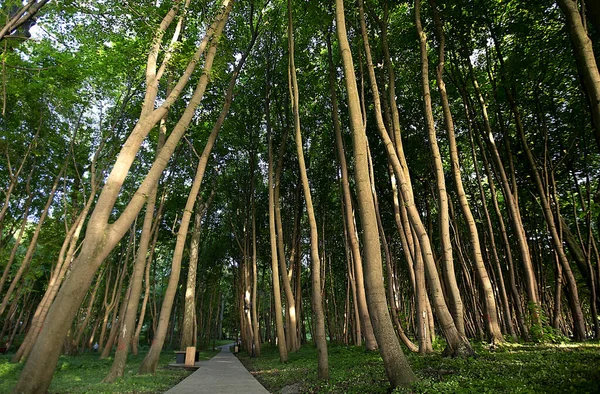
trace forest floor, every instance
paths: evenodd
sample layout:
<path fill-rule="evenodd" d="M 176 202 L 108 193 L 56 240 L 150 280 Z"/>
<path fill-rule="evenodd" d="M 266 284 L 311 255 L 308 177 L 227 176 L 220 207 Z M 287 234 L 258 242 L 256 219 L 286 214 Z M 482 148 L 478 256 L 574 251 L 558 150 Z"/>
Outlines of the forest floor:
<path fill-rule="evenodd" d="M 162 352 L 157 370 L 154 375 L 137 375 L 138 368 L 149 348 L 141 348 L 137 356 L 129 356 L 127 366 L 125 370 L 125 376 L 110 384 L 101 382 L 112 367 L 113 357 L 100 360 L 98 353 L 87 352 L 76 356 L 61 356 L 58 363 L 49 391 L 52 394 L 77 394 L 122 393 L 153 394 L 163 393 L 194 372 L 183 369 L 168 369 L 167 364 L 175 362 L 175 355 L 173 350 L 166 350 Z M 0 354 L 0 393 L 10 393 L 16 384 L 24 364 L 9 363 L 12 354 Z M 211 350 L 200 351 L 200 360 L 208 360 L 218 353 L 220 349 L 213 351 L 211 346 Z M 217 341 L 216 345 L 220 346 L 222 342 L 229 343 L 233 341 Z"/>
<path fill-rule="evenodd" d="M 592 393 L 600 393 L 600 344 L 596 341 L 579 344 L 531 345 L 508 344 L 492 351 L 481 345 L 476 345 L 477 357 L 467 359 L 442 357 L 439 351 L 432 355 L 422 356 L 405 351 L 412 367 L 420 381 L 409 388 L 397 389 L 393 393 Z M 251 359 L 245 354 L 237 355 L 246 367 L 271 393 L 278 393 L 287 385 L 296 392 L 309 393 L 359 393 L 363 394 L 390 393 L 390 387 L 386 378 L 382 360 L 378 352 L 365 352 L 364 348 L 329 345 L 329 381 L 323 382 L 317 380 L 317 353 L 313 346 L 304 346 L 298 353 L 290 353 L 287 364 L 280 364 L 277 347 L 264 346 L 260 358 Z"/>

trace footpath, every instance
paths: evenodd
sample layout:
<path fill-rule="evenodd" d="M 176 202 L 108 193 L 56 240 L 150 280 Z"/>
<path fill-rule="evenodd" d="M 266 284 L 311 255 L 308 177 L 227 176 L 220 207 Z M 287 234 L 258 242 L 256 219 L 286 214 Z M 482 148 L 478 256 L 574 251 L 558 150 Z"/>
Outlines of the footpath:
<path fill-rule="evenodd" d="M 221 352 L 208 361 L 199 362 L 200 368 L 178 384 L 170 389 L 164 394 L 270 394 L 245 368 L 241 363 L 229 350 L 229 345 L 225 345 L 221 347 Z"/>

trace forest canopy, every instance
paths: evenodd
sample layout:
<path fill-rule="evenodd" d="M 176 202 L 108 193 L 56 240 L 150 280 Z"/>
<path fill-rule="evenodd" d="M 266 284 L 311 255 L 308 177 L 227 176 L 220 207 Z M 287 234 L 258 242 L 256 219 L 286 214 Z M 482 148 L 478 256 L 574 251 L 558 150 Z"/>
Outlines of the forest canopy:
<path fill-rule="evenodd" d="M 102 357 L 114 356 L 107 383 L 123 376 L 128 354 L 149 347 L 138 373 L 154 373 L 163 348 L 206 347 L 213 338 L 240 338 L 243 348 L 259 357 L 262 343 L 277 344 L 282 363 L 304 343 L 314 343 L 318 351 L 318 377 L 328 379 L 328 344 L 351 344 L 380 353 L 391 387 L 406 386 L 416 379 L 403 353 L 429 354 L 441 340 L 445 355 L 464 358 L 475 354 L 472 341 L 485 341 L 493 347 L 509 342 L 583 341 L 599 337 L 600 229 L 600 3 L 589 0 L 417 0 L 411 1 L 187 0 L 91 1 L 5 0 L 0 7 L 1 98 L 0 102 L 0 343 L 14 353 L 12 361 L 25 363 L 15 393 L 47 392 L 60 354 L 79 354 L 97 344 Z"/>

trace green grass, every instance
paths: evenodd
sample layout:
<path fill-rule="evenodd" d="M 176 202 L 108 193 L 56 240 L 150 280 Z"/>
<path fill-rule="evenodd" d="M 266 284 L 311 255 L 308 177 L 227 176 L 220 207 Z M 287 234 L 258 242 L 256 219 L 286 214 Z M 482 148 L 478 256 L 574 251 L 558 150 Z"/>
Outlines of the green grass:
<path fill-rule="evenodd" d="M 99 361 L 99 353 L 87 353 L 77 356 L 62 356 L 59 360 L 49 392 L 58 394 L 109 393 L 134 393 L 138 394 L 163 393 L 189 375 L 192 372 L 181 369 L 168 369 L 167 365 L 175 361 L 175 355 L 173 351 L 164 351 L 161 355 L 158 368 L 155 375 L 138 375 L 137 370 L 148 350 L 141 350 L 138 355 L 129 357 L 124 377 L 111 384 L 101 382 L 109 371 L 113 361 L 112 357 Z M 14 364 L 9 362 L 11 355 L 0 355 L 0 393 L 10 393 L 15 386 L 23 364 Z M 200 352 L 200 360 L 206 360 L 215 355 L 218 351 L 207 350 Z"/>
<path fill-rule="evenodd" d="M 397 389 L 393 393 L 600 393 L 600 344 L 596 343 L 560 345 L 507 345 L 492 351 L 476 345 L 478 357 L 466 359 L 443 358 L 439 353 L 426 356 L 406 353 L 419 381 L 409 388 Z M 287 385 L 301 383 L 303 393 L 389 393 L 390 389 L 379 352 L 367 353 L 361 348 L 330 345 L 329 350 L 329 365 L 330 379 L 326 382 L 319 382 L 316 375 L 317 361 L 316 348 L 307 345 L 298 352 L 289 355 L 289 361 L 285 364 L 280 364 L 277 348 L 264 346 L 260 359 L 251 359 L 245 354 L 240 354 L 240 359 L 259 381 L 271 392 L 278 392 Z"/>

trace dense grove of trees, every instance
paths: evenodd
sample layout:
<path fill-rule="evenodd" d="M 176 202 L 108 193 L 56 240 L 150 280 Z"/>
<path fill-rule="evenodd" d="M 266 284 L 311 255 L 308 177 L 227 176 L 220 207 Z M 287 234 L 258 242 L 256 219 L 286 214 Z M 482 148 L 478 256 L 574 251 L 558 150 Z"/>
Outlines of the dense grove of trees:
<path fill-rule="evenodd" d="M 48 388 L 59 356 L 90 350 L 98 342 L 101 359 L 115 353 L 107 383 L 123 375 L 128 353 L 151 346 L 139 373 L 153 373 L 162 348 L 207 347 L 213 338 L 239 337 L 245 349 L 259 356 L 262 343 L 277 343 L 282 363 L 304 343 L 314 343 L 319 353 L 319 378 L 328 379 L 327 342 L 349 344 L 380 352 L 391 386 L 407 385 L 416 379 L 402 352 L 430 353 L 441 339 L 448 356 L 472 356 L 471 340 L 486 340 L 492 347 L 507 341 L 583 340 L 600 337 L 600 272 L 600 82 L 600 6 L 594 1 L 560 0 L 336 1 L 260 0 L 78 1 L 6 0 L 0 8 L 1 84 L 0 105 L 0 341 L 25 365 L 15 393 L 40 393 Z"/>

